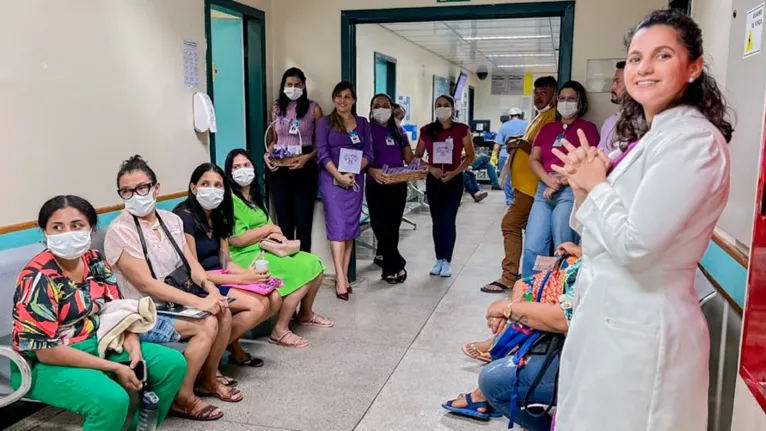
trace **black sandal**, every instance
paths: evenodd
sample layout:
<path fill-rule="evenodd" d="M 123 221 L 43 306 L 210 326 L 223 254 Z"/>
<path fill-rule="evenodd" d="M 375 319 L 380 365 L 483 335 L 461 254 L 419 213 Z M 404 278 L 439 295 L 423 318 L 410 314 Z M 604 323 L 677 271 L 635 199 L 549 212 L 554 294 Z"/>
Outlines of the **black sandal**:
<path fill-rule="evenodd" d="M 496 281 L 493 282 L 487 285 L 481 287 L 480 291 L 487 293 L 502 293 L 507 291 L 511 288 L 503 284 Z M 494 286 L 498 289 L 491 289 L 490 286 Z"/>
<path fill-rule="evenodd" d="M 373 260 L 373 263 L 381 267 L 382 267 L 383 263 L 383 256 L 381 255 L 376 255 Z"/>
<path fill-rule="evenodd" d="M 402 283 L 406 281 L 407 279 L 408 274 L 405 268 L 400 271 L 400 274 L 397 274 L 396 278 L 398 283 Z"/>
<path fill-rule="evenodd" d="M 394 284 L 398 284 L 399 283 L 398 278 L 396 275 L 389 275 L 385 276 L 382 276 L 381 278 L 388 283 L 392 285 Z"/>
<path fill-rule="evenodd" d="M 240 361 L 234 358 L 233 355 L 230 355 L 228 361 L 229 363 L 240 366 L 258 367 L 262 367 L 264 365 L 264 361 L 261 359 L 253 356 L 247 353 L 247 359 Z"/>

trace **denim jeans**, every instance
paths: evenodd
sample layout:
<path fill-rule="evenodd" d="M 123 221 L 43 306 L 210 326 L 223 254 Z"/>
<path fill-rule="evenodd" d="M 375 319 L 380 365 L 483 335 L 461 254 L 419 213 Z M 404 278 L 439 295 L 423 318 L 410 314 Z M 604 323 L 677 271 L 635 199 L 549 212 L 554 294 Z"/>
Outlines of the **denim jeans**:
<path fill-rule="evenodd" d="M 574 195 L 571 187 L 565 187 L 554 193 L 550 200 L 543 196 L 546 187 L 545 183 L 540 182 L 530 214 L 525 233 L 524 244 L 524 252 L 522 260 L 522 277 L 533 275 L 534 264 L 538 256 L 551 256 L 554 249 L 564 242 L 578 242 L 578 235 L 570 226 L 569 220 L 574 204 Z"/>
<path fill-rule="evenodd" d="M 512 364 L 513 355 L 496 360 L 484 367 L 479 376 L 479 388 L 489 403 L 506 417 L 510 417 L 511 407 L 510 402 L 516 377 L 516 367 Z M 541 370 L 546 356 L 529 356 L 525 366 L 520 370 L 518 378 L 518 401 L 519 405 L 515 406 L 514 420 L 516 424 L 531 431 L 550 431 L 552 419 L 548 414 L 541 417 L 535 417 L 527 411 L 521 410 L 519 406 L 523 403 L 532 382 L 537 376 Z M 559 366 L 559 360 L 557 356 L 546 371 L 542 379 L 529 398 L 529 402 L 546 404 L 551 401 Z"/>
<path fill-rule="evenodd" d="M 432 235 L 434 244 L 436 259 L 451 262 L 456 241 L 457 235 L 456 220 L 463 193 L 463 175 L 462 173 L 445 183 L 429 174 L 426 180 L 426 195 L 430 209 L 430 213 L 432 220 Z"/>
<path fill-rule="evenodd" d="M 473 197 L 475 194 L 481 190 L 481 188 L 476 179 L 476 174 L 472 171 L 465 171 L 463 174 L 464 182 L 463 180 L 465 190 Z"/>
<path fill-rule="evenodd" d="M 512 204 L 514 197 L 514 190 L 511 184 L 511 177 L 510 172 L 506 177 L 504 185 L 503 183 L 503 188 L 505 196 L 505 201 L 507 206 L 510 206 Z M 497 172 L 502 172 L 506 162 L 507 162 L 508 158 L 507 154 L 500 153 Z"/>
<path fill-rule="evenodd" d="M 485 154 L 478 154 L 472 164 L 472 169 L 475 171 L 486 169 L 491 183 L 491 186 L 496 189 L 500 188 L 496 169 L 490 162 L 490 157 Z"/>

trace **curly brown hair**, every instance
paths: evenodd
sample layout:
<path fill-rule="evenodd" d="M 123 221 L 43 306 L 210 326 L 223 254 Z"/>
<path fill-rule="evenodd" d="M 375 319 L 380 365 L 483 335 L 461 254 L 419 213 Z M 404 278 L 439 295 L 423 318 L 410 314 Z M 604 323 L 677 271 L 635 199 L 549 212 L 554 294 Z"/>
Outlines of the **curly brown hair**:
<path fill-rule="evenodd" d="M 705 68 L 697 79 L 688 85 L 683 94 L 679 99 L 673 102 L 671 106 L 687 105 L 698 109 L 712 124 L 716 126 L 729 143 L 734 130 L 732 124 L 729 120 L 729 110 L 725 98 L 716 81 Z M 635 26 L 625 39 L 626 48 L 628 48 L 635 34 L 640 30 L 659 25 L 664 25 L 673 28 L 688 51 L 689 61 L 695 61 L 703 56 L 703 41 L 701 29 L 690 17 L 676 10 L 658 10 L 651 13 Z M 623 148 L 629 143 L 640 139 L 650 130 L 644 115 L 643 107 L 626 92 L 621 101 L 621 114 L 616 126 L 616 140 L 622 143 Z"/>

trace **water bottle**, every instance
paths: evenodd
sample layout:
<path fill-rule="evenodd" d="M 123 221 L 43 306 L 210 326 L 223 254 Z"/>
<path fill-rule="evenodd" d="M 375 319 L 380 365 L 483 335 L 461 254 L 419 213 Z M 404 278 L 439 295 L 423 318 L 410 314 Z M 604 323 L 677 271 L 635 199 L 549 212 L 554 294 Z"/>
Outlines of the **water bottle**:
<path fill-rule="evenodd" d="M 137 431 L 155 431 L 157 428 L 157 422 L 159 402 L 159 398 L 153 391 L 145 391 L 141 397 L 139 403 L 139 407 Z"/>

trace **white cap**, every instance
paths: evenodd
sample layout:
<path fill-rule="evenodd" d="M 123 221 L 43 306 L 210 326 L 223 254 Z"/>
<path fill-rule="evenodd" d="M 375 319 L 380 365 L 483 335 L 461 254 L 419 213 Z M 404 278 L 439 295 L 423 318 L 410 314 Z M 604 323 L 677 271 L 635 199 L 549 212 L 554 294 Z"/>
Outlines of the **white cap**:
<path fill-rule="evenodd" d="M 514 107 L 509 110 L 509 116 L 520 116 L 522 115 L 522 111 L 518 108 Z"/>

